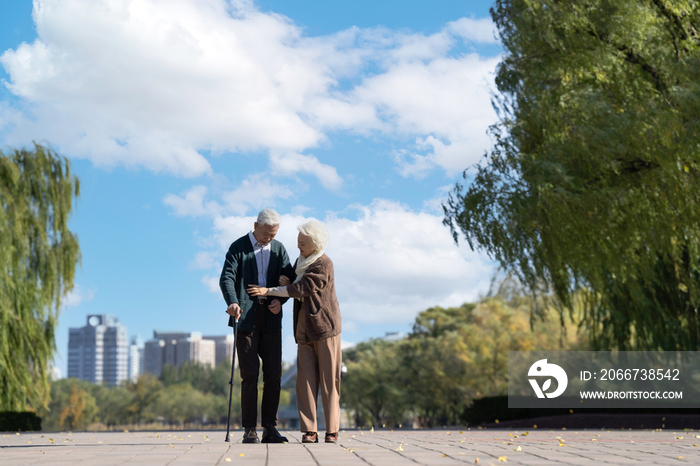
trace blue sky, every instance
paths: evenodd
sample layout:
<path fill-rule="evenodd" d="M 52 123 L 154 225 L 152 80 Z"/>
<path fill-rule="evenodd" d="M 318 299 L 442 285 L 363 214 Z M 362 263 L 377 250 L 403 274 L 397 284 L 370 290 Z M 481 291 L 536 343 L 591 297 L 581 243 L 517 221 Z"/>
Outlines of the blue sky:
<path fill-rule="evenodd" d="M 88 314 L 114 314 L 131 334 L 150 339 L 154 330 L 200 331 L 205 334 L 227 334 L 225 306 L 216 282 L 229 243 L 248 232 L 259 209 L 272 206 L 284 216 L 279 235 L 293 261 L 297 256 L 295 226 L 311 216 L 325 222 L 332 237 L 327 253 L 334 260 L 345 342 L 356 342 L 392 331 L 408 332 L 417 313 L 433 305 L 450 306 L 477 298 L 487 287 L 494 265 L 483 255 L 454 244 L 443 225 L 440 204 L 464 170 L 478 161 L 491 144 L 485 130 L 497 120 L 490 104 L 494 71 L 501 53 L 488 12 L 490 1 L 394 1 L 372 2 L 173 0 L 23 0 L 0 6 L 0 146 L 4 149 L 42 142 L 69 158 L 82 186 L 70 226 L 80 240 L 83 261 L 58 322 L 56 365 L 65 376 L 68 328 L 84 325 Z M 286 305 L 284 360 L 295 358 L 290 319 L 291 305 Z"/>

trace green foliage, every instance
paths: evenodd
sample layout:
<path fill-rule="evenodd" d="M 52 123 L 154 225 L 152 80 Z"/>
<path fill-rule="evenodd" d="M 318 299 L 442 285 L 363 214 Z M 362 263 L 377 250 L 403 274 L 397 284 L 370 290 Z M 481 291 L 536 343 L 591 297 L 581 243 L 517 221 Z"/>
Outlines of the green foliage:
<path fill-rule="evenodd" d="M 47 148 L 36 144 L 33 150 L 14 150 L 7 154 L 0 152 L 0 410 L 24 410 L 29 406 L 35 409 L 47 405 L 49 389 L 47 372 L 55 347 L 55 328 L 62 297 L 73 287 L 75 267 L 81 258 L 77 239 L 68 229 L 68 221 L 72 208 L 73 198 L 79 195 L 79 181 L 71 175 L 69 161 Z"/>
<path fill-rule="evenodd" d="M 378 340 L 362 343 L 344 353 L 347 372 L 341 395 L 343 404 L 355 412 L 357 425 L 398 425 L 415 420 L 422 426 L 453 424 L 464 422 L 466 410 L 473 399 L 507 393 L 507 351 L 558 350 L 587 349 L 587 340 L 578 337 L 576 326 L 567 318 L 562 327 L 559 314 L 551 307 L 544 310 L 544 318 L 530 322 L 530 308 L 534 305 L 531 300 L 520 298 L 507 303 L 502 298 L 496 297 L 454 308 L 433 307 L 417 315 L 412 334 L 405 340 L 393 342 Z"/>
<path fill-rule="evenodd" d="M 355 411 L 357 426 L 368 425 L 397 424 L 402 423 L 406 409 L 404 388 L 401 384 L 402 376 L 402 371 L 399 345 L 379 340 L 373 340 L 366 343 L 361 343 L 344 354 L 344 362 L 348 370 L 347 377 L 343 380 L 341 394 L 343 405 Z"/>
<path fill-rule="evenodd" d="M 154 420 L 156 416 L 153 410 L 153 407 L 160 397 L 163 386 L 162 382 L 156 377 L 150 374 L 142 374 L 135 383 L 128 383 L 127 388 L 134 394 L 130 404 L 125 409 L 130 415 L 133 422 L 141 422 Z"/>
<path fill-rule="evenodd" d="M 168 367 L 164 368 L 162 380 L 150 374 L 142 374 L 135 383 L 128 382 L 118 387 L 98 385 L 76 379 L 62 379 L 51 383 L 51 402 L 39 411 L 45 430 L 72 430 L 85 429 L 92 424 L 99 423 L 102 428 L 114 428 L 118 426 L 132 426 L 146 423 L 161 422 L 180 427 L 189 424 L 225 424 L 228 410 L 230 364 L 225 362 L 214 368 L 196 363 L 186 363 L 178 368 Z M 240 377 L 236 370 L 232 400 L 232 425 L 240 424 Z M 283 389 L 280 400 L 281 405 L 289 403 L 290 393 Z"/>
<path fill-rule="evenodd" d="M 168 365 L 164 366 L 161 378 L 164 385 L 168 386 L 179 383 L 188 383 L 194 388 L 202 392 L 228 396 L 228 383 L 230 379 L 230 363 L 223 362 L 214 368 L 204 364 L 188 361 L 177 367 L 173 367 Z M 234 376 L 238 376 L 237 370 Z"/>
<path fill-rule="evenodd" d="M 697 350 L 700 346 L 700 321 L 697 311 L 700 301 L 700 94 L 700 3 L 689 0 L 580 0 L 571 3 L 554 0 L 497 0 L 491 11 L 506 52 L 495 76 L 499 94 L 494 102 L 500 112 L 501 122 L 492 128 L 495 145 L 466 187 L 458 184 L 445 208 L 445 223 L 451 226 L 456 241 L 461 230 L 472 248 L 485 251 L 505 269 L 515 272 L 531 290 L 553 295 L 564 307 L 573 308 L 577 299 L 584 305 L 583 321 L 597 349 Z"/>
<path fill-rule="evenodd" d="M 89 382 L 71 378 L 52 382 L 50 403 L 39 411 L 42 419 L 42 430 L 82 430 L 95 421 L 98 414 L 97 401 L 91 392 L 96 386 Z"/>
<path fill-rule="evenodd" d="M 109 427 L 120 425 L 125 425 L 134 422 L 136 417 L 132 412 L 131 408 L 135 405 L 136 399 L 136 393 L 125 386 L 117 387 L 108 387 L 100 385 L 93 387 L 92 393 L 99 408 L 99 421 Z"/>

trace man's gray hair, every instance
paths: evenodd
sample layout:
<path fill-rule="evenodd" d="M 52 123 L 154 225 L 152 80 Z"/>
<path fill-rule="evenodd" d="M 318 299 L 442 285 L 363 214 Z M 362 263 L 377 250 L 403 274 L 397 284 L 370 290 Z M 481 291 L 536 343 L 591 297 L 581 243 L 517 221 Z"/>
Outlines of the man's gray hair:
<path fill-rule="evenodd" d="M 281 221 L 281 218 L 278 212 L 273 209 L 264 208 L 258 215 L 257 220 L 257 224 L 260 226 L 266 225 L 275 226 L 280 225 Z"/>
<path fill-rule="evenodd" d="M 311 219 L 297 226 L 297 228 L 301 234 L 310 237 L 316 251 L 317 252 L 325 250 L 329 243 L 330 236 L 325 226 L 319 220 Z"/>

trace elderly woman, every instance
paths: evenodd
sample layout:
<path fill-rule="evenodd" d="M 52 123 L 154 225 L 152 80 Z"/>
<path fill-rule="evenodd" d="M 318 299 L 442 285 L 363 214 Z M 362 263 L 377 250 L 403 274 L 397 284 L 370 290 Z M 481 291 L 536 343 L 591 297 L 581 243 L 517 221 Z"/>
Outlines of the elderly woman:
<path fill-rule="evenodd" d="M 325 443 L 337 442 L 338 437 L 340 410 L 339 404 L 341 369 L 341 317 L 335 289 L 333 263 L 324 251 L 329 241 L 329 235 L 324 225 L 316 220 L 310 220 L 298 226 L 298 246 L 300 255 L 295 264 L 296 277 L 293 284 L 271 288 L 250 285 L 248 291 L 251 296 L 278 296 L 295 298 L 293 318 L 295 339 L 298 345 L 297 362 L 297 399 L 303 443 L 318 443 L 316 412 L 319 386 L 321 391 L 326 423 Z"/>

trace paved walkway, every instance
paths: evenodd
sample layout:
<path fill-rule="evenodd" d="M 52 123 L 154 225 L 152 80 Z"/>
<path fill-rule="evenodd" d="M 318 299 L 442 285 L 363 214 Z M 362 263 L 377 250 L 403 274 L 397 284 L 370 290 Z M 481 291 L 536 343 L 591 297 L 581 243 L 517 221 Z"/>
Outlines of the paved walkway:
<path fill-rule="evenodd" d="M 233 432 L 231 444 L 223 442 L 226 433 L 218 431 L 75 433 L 4 433 L 0 438 L 0 465 L 46 464 L 51 465 L 185 465 L 263 465 L 267 466 L 326 465 L 378 466 L 401 465 L 447 465 L 468 464 L 497 465 L 504 463 L 535 465 L 569 464 L 573 465 L 622 464 L 700 464 L 700 436 L 693 432 L 662 430 L 611 431 L 605 430 L 542 430 L 483 429 L 479 430 L 417 430 L 341 431 L 338 444 L 301 444 L 299 432 L 281 432 L 291 440 L 288 445 L 240 444 L 241 431 Z"/>

